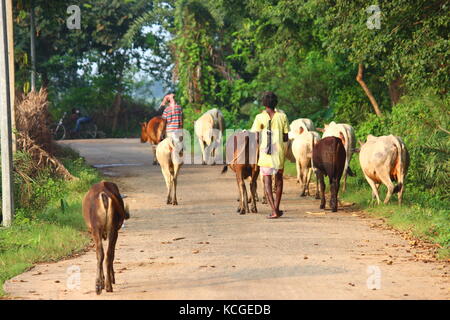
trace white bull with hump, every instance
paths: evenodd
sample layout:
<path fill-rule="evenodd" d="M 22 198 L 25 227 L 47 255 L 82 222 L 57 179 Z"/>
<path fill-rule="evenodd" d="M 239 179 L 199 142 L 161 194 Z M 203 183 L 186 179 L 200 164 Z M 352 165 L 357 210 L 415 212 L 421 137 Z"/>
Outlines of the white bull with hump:
<path fill-rule="evenodd" d="M 291 122 L 290 126 L 289 139 L 293 139 L 304 131 L 316 131 L 316 129 L 314 124 L 311 119 L 305 118 L 300 118 Z"/>
<path fill-rule="evenodd" d="M 376 137 L 372 135 L 368 135 L 366 144 L 361 145 L 359 157 L 361 167 L 365 177 L 372 189 L 372 198 L 376 197 L 378 205 L 380 201 L 378 189 L 382 182 L 388 188 L 384 204 L 388 203 L 393 193 L 398 193 L 398 203 L 401 205 L 404 188 L 404 180 L 406 176 L 409 165 L 409 154 L 401 138 L 393 135 Z M 394 187 L 392 180 L 397 181 L 398 185 Z"/>
<path fill-rule="evenodd" d="M 333 121 L 330 124 L 325 124 L 324 128 L 324 132 L 322 138 L 333 136 L 339 138 L 342 142 L 344 146 L 346 153 L 346 159 L 344 167 L 343 178 L 343 187 L 342 191 L 345 192 L 346 186 L 347 174 L 353 176 L 354 174 L 351 170 L 349 166 L 352 156 L 355 151 L 356 141 L 355 133 L 353 127 L 347 124 L 337 123 Z"/>
<path fill-rule="evenodd" d="M 221 139 L 225 129 L 225 123 L 223 115 L 220 110 L 214 108 L 204 113 L 194 124 L 194 130 L 197 137 L 199 141 L 202 154 L 202 164 L 205 165 L 212 157 L 212 164 L 215 164 L 216 148 L 220 146 Z"/>
<path fill-rule="evenodd" d="M 312 154 L 313 144 L 317 143 L 320 139 L 319 133 L 312 131 L 303 130 L 301 127 L 300 132 L 293 140 L 292 143 L 292 153 L 295 159 L 296 168 L 297 174 L 297 180 L 300 184 L 300 196 L 310 195 L 309 189 L 309 185 L 311 177 L 313 171 L 312 160 Z M 319 194 L 318 179 L 316 182 L 316 198 L 319 199 Z"/>
<path fill-rule="evenodd" d="M 162 173 L 164 177 L 167 189 L 167 204 L 178 205 L 176 192 L 177 184 L 177 178 L 181 167 L 183 163 L 183 147 L 182 138 L 174 137 L 171 136 L 166 138 L 157 145 L 156 150 L 156 157 L 161 168 Z"/>

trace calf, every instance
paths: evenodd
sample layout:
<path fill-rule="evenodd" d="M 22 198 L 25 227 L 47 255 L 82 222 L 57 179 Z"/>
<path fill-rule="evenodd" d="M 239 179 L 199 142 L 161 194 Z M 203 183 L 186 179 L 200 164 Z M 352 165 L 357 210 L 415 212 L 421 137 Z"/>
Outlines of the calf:
<path fill-rule="evenodd" d="M 156 149 L 156 157 L 161 167 L 161 170 L 164 177 L 167 188 L 167 204 L 178 205 L 176 192 L 177 182 L 177 178 L 181 167 L 183 163 L 183 149 L 181 140 L 177 140 L 178 138 L 167 137 L 163 141 L 159 143 Z"/>
<path fill-rule="evenodd" d="M 259 134 L 247 131 L 243 131 L 234 134 L 229 137 L 226 144 L 227 165 L 222 169 L 222 174 L 226 172 L 229 166 L 235 173 L 240 195 L 240 203 L 237 212 L 243 214 L 250 212 L 248 204 L 250 201 L 252 204 L 251 212 L 257 213 L 256 201 L 257 197 L 257 181 L 259 173 L 259 167 L 257 164 L 259 148 Z M 250 187 L 251 199 L 248 198 L 245 183 L 245 178 L 250 178 Z"/>
<path fill-rule="evenodd" d="M 201 149 L 202 155 L 202 163 L 204 166 L 207 162 L 215 165 L 216 149 L 220 144 L 222 135 L 225 129 L 225 123 L 223 115 L 220 110 L 215 108 L 210 110 L 205 113 L 194 123 L 194 127 L 195 133 L 199 141 Z"/>
<path fill-rule="evenodd" d="M 325 125 L 324 132 L 322 138 L 333 136 L 339 138 L 342 142 L 344 146 L 346 153 L 345 165 L 343 175 L 344 175 L 343 192 L 345 192 L 346 186 L 347 174 L 354 177 L 354 173 L 351 171 L 350 166 L 351 157 L 355 150 L 356 142 L 355 133 L 353 127 L 347 124 L 335 123 L 334 121 L 329 124 Z"/>
<path fill-rule="evenodd" d="M 152 146 L 153 152 L 153 165 L 157 164 L 156 155 L 156 148 L 157 144 L 161 142 L 165 135 L 166 120 L 159 116 L 151 118 L 147 123 L 141 123 L 141 143 L 149 142 Z"/>
<path fill-rule="evenodd" d="M 388 203 L 393 193 L 398 193 L 398 203 L 401 205 L 404 188 L 404 181 L 409 165 L 409 154 L 401 138 L 393 135 L 376 137 L 369 134 L 366 143 L 361 146 L 359 157 L 361 167 L 365 177 L 372 189 L 372 196 L 376 197 L 378 205 L 380 201 L 378 189 L 382 182 L 388 188 L 384 204 Z M 398 185 L 394 187 L 392 180 L 397 181 Z"/>
<path fill-rule="evenodd" d="M 333 212 L 337 212 L 337 197 L 339 189 L 339 183 L 345 167 L 346 154 L 344 146 L 341 140 L 335 137 L 326 137 L 313 146 L 313 165 L 316 170 L 317 179 L 320 183 L 321 201 L 320 208 L 325 209 L 325 187 L 324 176 L 328 176 L 329 180 L 331 193 L 330 206 Z"/>
<path fill-rule="evenodd" d="M 300 184 L 300 196 L 306 196 L 306 194 L 310 195 L 309 189 L 309 185 L 313 169 L 312 166 L 312 155 L 313 145 L 320 140 L 320 136 L 317 132 L 313 131 L 304 131 L 303 128 L 300 128 L 300 134 L 296 136 L 292 142 L 292 152 L 295 158 L 296 169 L 297 173 L 297 180 Z M 319 194 L 318 181 L 316 181 L 316 199 L 319 199 Z"/>
<path fill-rule="evenodd" d="M 116 184 L 109 182 L 103 181 L 92 186 L 83 199 L 82 204 L 83 216 L 88 229 L 91 234 L 95 244 L 97 258 L 96 293 L 100 294 L 105 287 L 107 292 L 113 292 L 112 284 L 115 284 L 115 278 L 113 265 L 115 249 L 118 233 L 125 219 L 129 219 L 129 211 L 125 206 Z M 108 245 L 106 259 L 106 282 L 103 270 L 104 253 L 102 240 L 108 240 Z"/>

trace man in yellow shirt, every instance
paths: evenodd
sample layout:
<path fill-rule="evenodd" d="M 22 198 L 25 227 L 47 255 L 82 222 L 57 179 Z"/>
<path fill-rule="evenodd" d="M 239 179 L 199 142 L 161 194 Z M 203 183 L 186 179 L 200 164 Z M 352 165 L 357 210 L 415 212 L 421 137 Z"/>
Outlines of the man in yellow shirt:
<path fill-rule="evenodd" d="M 283 211 L 279 210 L 283 187 L 283 174 L 286 150 L 284 142 L 288 142 L 288 120 L 285 114 L 275 110 L 278 100 L 276 95 L 272 92 L 264 92 L 262 99 L 262 105 L 266 108 L 263 112 L 257 115 L 251 129 L 252 132 L 260 132 L 260 145 L 258 165 L 260 166 L 260 171 L 263 176 L 264 182 L 264 189 L 266 197 L 272 209 L 272 213 L 267 217 L 271 219 L 282 217 Z M 272 174 L 275 174 L 276 197 L 274 201 L 272 190 Z"/>

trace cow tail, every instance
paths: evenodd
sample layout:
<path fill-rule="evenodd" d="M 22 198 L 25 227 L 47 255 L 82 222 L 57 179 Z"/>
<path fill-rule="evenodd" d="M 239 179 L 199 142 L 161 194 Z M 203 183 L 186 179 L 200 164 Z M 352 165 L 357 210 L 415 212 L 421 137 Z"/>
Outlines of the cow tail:
<path fill-rule="evenodd" d="M 398 184 L 397 185 L 392 192 L 397 193 L 401 191 L 403 187 L 403 179 L 406 172 L 405 167 L 406 159 L 404 159 L 404 155 L 405 153 L 404 151 L 405 147 L 403 143 L 399 137 L 394 136 L 394 143 L 397 149 L 398 155 L 397 153 L 398 160 L 397 173 L 396 171 Z"/>

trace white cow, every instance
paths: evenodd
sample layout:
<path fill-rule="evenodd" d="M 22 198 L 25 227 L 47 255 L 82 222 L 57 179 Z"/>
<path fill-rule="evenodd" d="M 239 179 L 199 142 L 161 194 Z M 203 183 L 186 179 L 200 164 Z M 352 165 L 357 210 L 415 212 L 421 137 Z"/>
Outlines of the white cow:
<path fill-rule="evenodd" d="M 220 146 L 221 139 L 225 128 L 225 123 L 223 115 L 220 110 L 215 108 L 208 111 L 201 116 L 194 124 L 194 130 L 197 137 L 199 141 L 202 154 L 202 163 L 204 166 L 207 162 L 209 163 L 212 157 L 212 164 L 215 164 L 216 148 Z"/>
<path fill-rule="evenodd" d="M 366 144 L 361 145 L 359 157 L 361 167 L 365 177 L 372 189 L 372 197 L 377 199 L 377 203 L 380 203 L 378 188 L 382 182 L 388 189 L 384 203 L 388 203 L 393 193 L 398 193 L 398 203 L 401 205 L 404 188 L 404 181 L 409 165 L 409 154 L 401 138 L 393 135 L 376 137 L 372 135 L 368 135 Z M 394 187 L 392 180 L 397 181 L 398 185 Z"/>
<path fill-rule="evenodd" d="M 156 157 L 161 167 L 161 170 L 163 174 L 167 188 L 167 204 L 178 205 L 176 193 L 177 181 L 177 177 L 179 173 L 180 168 L 183 163 L 183 147 L 182 142 L 172 137 L 167 137 L 157 145 L 156 152 Z"/>
<path fill-rule="evenodd" d="M 305 131 L 316 131 L 316 129 L 314 124 L 311 119 L 305 118 L 301 118 L 293 121 L 290 125 L 289 139 L 293 139 L 297 136 L 301 134 L 300 130 L 302 129 Z"/>
<path fill-rule="evenodd" d="M 346 159 L 344 169 L 343 193 L 346 189 L 346 184 L 347 174 L 353 176 L 354 174 L 351 170 L 349 166 L 351 159 L 352 155 L 355 151 L 356 141 L 355 133 L 353 127 L 347 124 L 338 124 L 333 121 L 329 125 L 325 124 L 324 131 L 322 138 L 333 136 L 341 139 L 342 142 L 346 151 Z"/>
<path fill-rule="evenodd" d="M 302 133 L 296 136 L 292 143 L 292 152 L 295 158 L 296 167 L 297 175 L 297 180 L 300 184 L 300 196 L 310 195 L 309 189 L 309 185 L 311 177 L 313 171 L 312 164 L 312 154 L 313 144 L 317 143 L 320 139 L 320 135 L 314 131 L 303 131 L 302 129 Z M 316 181 L 316 198 L 319 198 L 319 192 L 318 181 Z"/>

